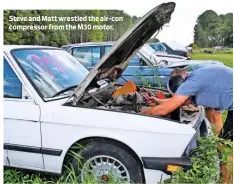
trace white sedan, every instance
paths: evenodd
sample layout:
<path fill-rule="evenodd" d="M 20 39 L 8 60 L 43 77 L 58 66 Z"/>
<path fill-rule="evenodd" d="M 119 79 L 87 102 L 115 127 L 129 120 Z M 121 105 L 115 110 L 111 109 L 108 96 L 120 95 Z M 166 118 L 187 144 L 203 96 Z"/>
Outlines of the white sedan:
<path fill-rule="evenodd" d="M 169 96 L 168 91 L 155 88 L 144 88 L 138 87 L 134 92 L 113 97 L 113 93 L 120 87 L 115 82 L 127 66 L 130 59 L 154 32 L 161 28 L 165 22 L 169 21 L 175 6 L 175 3 L 165 3 L 155 8 L 148 13 L 121 37 L 111 49 L 93 69 L 90 74 L 85 67 L 64 50 L 52 47 L 32 46 L 4 46 L 4 165 L 7 166 L 61 174 L 69 151 L 77 144 L 82 146 L 79 150 L 74 150 L 83 157 L 82 163 L 90 169 L 100 180 L 107 181 L 109 171 L 116 177 L 124 181 L 132 181 L 136 183 L 154 183 L 168 177 L 172 170 L 170 166 L 189 168 L 191 164 L 189 158 L 189 151 L 196 147 L 196 139 L 200 136 L 207 136 L 209 123 L 205 118 L 202 107 L 197 107 L 192 111 L 182 107 L 164 117 L 156 117 L 141 115 L 139 113 L 141 109 L 148 106 L 147 99 L 143 97 L 145 93 L 151 94 L 161 93 L 165 96 Z M 72 166 L 77 167 L 77 161 L 75 157 L 71 160 Z"/>

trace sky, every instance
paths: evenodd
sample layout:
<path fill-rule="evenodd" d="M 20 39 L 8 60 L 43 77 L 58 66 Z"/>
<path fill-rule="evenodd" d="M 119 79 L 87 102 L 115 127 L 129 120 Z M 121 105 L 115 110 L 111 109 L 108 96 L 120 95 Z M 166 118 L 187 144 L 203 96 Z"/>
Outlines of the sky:
<path fill-rule="evenodd" d="M 210 1 L 212 0 L 175 0 L 176 7 L 168 27 L 164 27 L 164 29 L 158 34 L 157 38 L 161 41 L 174 41 L 182 44 L 185 46 L 190 45 L 188 44 L 193 43 L 194 27 L 196 23 L 197 17 L 205 11 L 210 9 L 213 10 L 218 14 L 225 14 L 233 11 L 234 4 L 232 0 L 216 0 Z M 149 1 L 145 0 L 143 1 L 134 3 L 134 7 L 127 6 L 123 7 L 123 10 L 130 15 L 134 15 L 141 16 L 145 13 L 151 9 L 156 5 L 167 1 L 163 0 Z M 143 5 L 142 2 L 146 2 Z"/>
<path fill-rule="evenodd" d="M 205 11 L 210 9 L 213 10 L 219 14 L 225 14 L 233 11 L 234 6 L 232 0 L 174 0 L 176 7 L 168 27 L 164 27 L 164 29 L 158 34 L 157 38 L 161 41 L 174 41 L 186 46 L 193 42 L 193 34 L 194 27 L 196 23 L 197 17 Z M 65 3 L 57 3 L 53 0 L 50 1 L 46 0 L 40 0 L 40 3 L 35 3 L 35 1 L 29 0 L 22 0 L 18 1 L 14 1 L 12 4 L 11 1 L 4 1 L 2 8 L 5 9 L 112 9 L 123 10 L 127 13 L 131 15 L 142 16 L 156 6 L 160 4 L 169 1 L 161 0 L 143 0 L 139 1 L 133 0 L 89 0 L 85 1 L 77 0 L 70 0 Z"/>

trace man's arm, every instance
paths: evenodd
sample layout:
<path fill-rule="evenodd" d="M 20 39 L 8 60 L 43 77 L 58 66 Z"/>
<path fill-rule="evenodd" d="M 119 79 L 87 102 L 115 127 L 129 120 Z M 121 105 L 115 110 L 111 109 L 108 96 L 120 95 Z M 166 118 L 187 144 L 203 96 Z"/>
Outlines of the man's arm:
<path fill-rule="evenodd" d="M 189 96 L 175 95 L 169 99 L 165 102 L 160 105 L 153 107 L 142 109 L 141 114 L 153 115 L 164 116 L 172 112 L 179 107 L 184 103 L 185 103 Z"/>

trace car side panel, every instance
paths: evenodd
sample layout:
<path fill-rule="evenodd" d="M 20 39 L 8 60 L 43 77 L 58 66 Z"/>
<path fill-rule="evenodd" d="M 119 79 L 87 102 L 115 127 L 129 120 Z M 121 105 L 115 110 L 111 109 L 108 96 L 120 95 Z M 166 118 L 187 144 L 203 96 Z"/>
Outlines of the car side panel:
<path fill-rule="evenodd" d="M 131 114 L 83 108 L 67 107 L 62 107 L 58 108 L 48 105 L 42 108 L 41 120 L 42 136 L 42 147 L 46 147 L 48 148 L 62 150 L 62 154 L 59 156 L 44 155 L 45 170 L 51 172 L 60 173 L 62 168 L 63 160 L 69 148 L 76 142 L 84 138 L 93 137 L 104 137 L 114 139 L 128 145 L 139 157 L 180 157 L 194 134 L 195 130 L 189 126 L 183 125 L 173 122 L 161 119 L 154 118 Z"/>
<path fill-rule="evenodd" d="M 44 168 L 42 154 L 23 151 L 16 151 L 17 147 L 28 147 L 41 148 L 41 137 L 39 117 L 40 112 L 39 108 L 40 107 L 33 102 L 25 100 L 26 101 L 20 100 L 16 101 L 9 99 L 5 99 L 4 102 L 4 149 L 8 149 L 8 157 L 10 162 L 10 166 L 27 167 Z M 9 148 L 13 146 L 15 148 Z M 30 109 L 30 114 L 29 112 Z"/>

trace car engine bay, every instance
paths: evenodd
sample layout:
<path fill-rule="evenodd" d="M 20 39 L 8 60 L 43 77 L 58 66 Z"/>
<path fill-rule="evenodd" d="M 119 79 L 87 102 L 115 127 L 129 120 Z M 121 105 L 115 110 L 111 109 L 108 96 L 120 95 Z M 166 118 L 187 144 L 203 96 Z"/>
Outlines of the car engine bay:
<path fill-rule="evenodd" d="M 110 83 L 104 80 L 97 81 L 98 87 L 93 88 L 84 93 L 82 97 L 79 101 L 75 106 L 86 108 L 92 108 L 113 111 L 123 112 L 128 113 L 139 114 L 142 109 L 145 108 L 154 106 L 159 105 L 155 103 L 152 106 L 152 102 L 149 97 L 156 97 L 162 99 L 170 98 L 171 96 L 169 92 L 165 89 L 143 87 L 137 86 L 131 81 L 126 82 L 124 85 L 119 85 L 114 83 Z M 177 121 L 181 123 L 188 124 L 196 119 L 198 114 L 200 114 L 200 108 L 194 105 L 186 105 L 182 106 L 171 113 L 163 117 L 165 118 Z M 72 102 L 65 105 L 72 105 Z"/>

